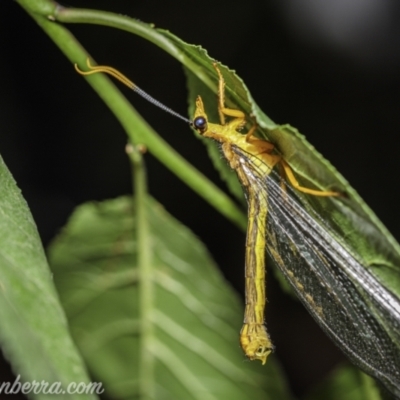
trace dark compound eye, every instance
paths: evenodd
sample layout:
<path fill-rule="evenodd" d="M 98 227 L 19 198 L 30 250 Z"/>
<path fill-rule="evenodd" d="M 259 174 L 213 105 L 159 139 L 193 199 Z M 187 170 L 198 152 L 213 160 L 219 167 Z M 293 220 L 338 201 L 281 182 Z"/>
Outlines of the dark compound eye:
<path fill-rule="evenodd" d="M 207 120 L 203 117 L 196 117 L 193 122 L 194 128 L 200 132 L 201 133 L 205 132 L 207 129 Z"/>

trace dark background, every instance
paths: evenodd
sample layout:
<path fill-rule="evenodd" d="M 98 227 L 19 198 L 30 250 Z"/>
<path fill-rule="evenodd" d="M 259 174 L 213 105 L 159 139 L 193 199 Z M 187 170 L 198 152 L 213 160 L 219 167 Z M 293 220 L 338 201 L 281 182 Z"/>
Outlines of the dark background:
<path fill-rule="evenodd" d="M 400 201 L 399 185 L 400 69 L 400 4 L 393 0 L 315 0 L 179 1 L 70 1 L 71 6 L 103 9 L 130 16 L 169 30 L 187 42 L 202 45 L 211 56 L 236 70 L 246 83 L 258 104 L 275 122 L 293 124 L 347 178 L 396 238 L 400 237 L 398 205 Z M 15 2 L 2 0 L 0 6 L 0 151 L 30 206 L 45 245 L 63 225 L 75 206 L 89 200 L 102 200 L 131 192 L 130 167 L 124 152 L 127 136 L 108 110 L 52 42 Z M 180 64 L 162 51 L 138 37 L 108 28 L 90 25 L 68 25 L 70 29 L 98 62 L 112 65 L 125 73 L 152 95 L 184 115 L 187 108 L 185 81 Z M 267 319 L 270 332 L 277 349 L 275 354 L 281 360 L 295 394 L 301 395 L 344 358 L 296 301 L 283 296 L 277 283 L 269 273 Z M 150 191 L 175 217 L 190 227 L 207 245 L 230 282 L 242 293 L 243 285 L 244 234 L 223 219 L 154 159 L 146 155 Z M 131 101 L 148 121 L 167 141 L 213 180 L 219 180 L 201 145 L 183 124 L 132 94 Z M 7 369 L 2 367 L 0 381 L 9 380 Z"/>

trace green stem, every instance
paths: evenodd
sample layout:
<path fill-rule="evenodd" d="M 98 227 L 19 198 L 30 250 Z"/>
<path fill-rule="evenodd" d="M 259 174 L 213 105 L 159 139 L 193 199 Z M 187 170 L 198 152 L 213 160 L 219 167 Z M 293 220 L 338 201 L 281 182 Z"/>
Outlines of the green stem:
<path fill-rule="evenodd" d="M 67 23 L 82 23 L 95 24 L 112 27 L 132 33 L 143 38 L 156 45 L 176 59 L 190 70 L 211 89 L 215 92 L 217 91 L 217 86 L 214 80 L 211 79 L 199 62 L 190 57 L 180 49 L 170 40 L 156 30 L 152 24 L 147 24 L 129 17 L 104 11 L 85 9 L 67 8 L 59 6 L 55 9 L 54 17 L 56 21 Z"/>
<path fill-rule="evenodd" d="M 154 334 L 152 320 L 151 316 L 155 309 L 154 276 L 152 254 L 152 244 L 147 215 L 146 208 L 147 190 L 146 173 L 142 155 L 138 145 L 127 145 L 127 152 L 132 164 L 132 168 L 136 222 L 137 264 L 140 277 L 139 292 L 140 321 L 141 333 L 140 360 L 139 377 L 141 398 L 146 399 L 155 399 L 154 382 L 154 358 L 151 350 L 154 345 Z"/>
<path fill-rule="evenodd" d="M 233 200 L 203 175 L 181 156 L 166 142 L 144 121 L 127 100 L 111 82 L 108 78 L 99 74 L 86 77 L 89 83 L 108 106 L 122 125 L 133 143 L 141 143 L 147 147 L 149 151 L 178 177 L 221 213 L 242 229 L 246 230 L 246 216 Z M 83 66 L 89 55 L 70 32 L 61 25 L 53 22 L 55 20 L 70 22 L 84 22 L 99 23 L 120 28 L 139 34 L 164 49 L 201 75 L 204 75 L 203 79 L 208 79 L 206 75 L 187 57 L 182 54 L 172 43 L 153 30 L 150 26 L 128 18 L 105 12 L 88 10 L 66 9 L 49 0 L 16 0 L 24 8 L 70 60 Z"/>

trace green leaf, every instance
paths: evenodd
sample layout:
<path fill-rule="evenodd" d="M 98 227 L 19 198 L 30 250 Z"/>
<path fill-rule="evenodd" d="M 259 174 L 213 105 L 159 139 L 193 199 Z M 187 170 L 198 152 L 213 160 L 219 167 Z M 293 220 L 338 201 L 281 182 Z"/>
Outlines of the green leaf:
<path fill-rule="evenodd" d="M 108 397 L 135 398 L 146 379 L 149 388 L 155 388 L 157 398 L 192 399 L 284 399 L 289 397 L 278 369 L 273 359 L 264 367 L 257 363 L 246 362 L 238 341 L 243 311 L 241 302 L 221 275 L 204 247 L 192 233 L 169 215 L 159 204 L 149 198 L 147 202 L 153 261 L 153 284 L 155 295 L 155 304 L 147 305 L 148 315 L 139 315 L 141 301 L 139 273 L 136 263 L 137 254 L 135 224 L 132 198 L 125 197 L 100 203 L 88 203 L 77 208 L 67 226 L 51 246 L 49 252 L 54 278 L 67 314 L 73 335 L 94 377 L 104 383 Z M 153 336 L 149 339 L 142 330 L 143 321 L 152 322 Z M 151 358 L 150 367 L 143 373 L 143 364 L 149 365 L 149 360 L 142 357 Z M 142 343 L 150 343 L 143 356 Z"/>
<path fill-rule="evenodd" d="M 226 82 L 226 102 L 229 107 L 240 109 L 248 115 L 253 115 L 259 126 L 257 133 L 273 143 L 286 160 L 294 170 L 302 185 L 322 189 L 334 189 L 344 194 L 343 198 L 326 203 L 326 199 L 313 196 L 303 196 L 304 205 L 311 213 L 324 216 L 324 220 L 329 222 L 333 235 L 360 260 L 367 269 L 392 290 L 400 296 L 400 246 L 375 215 L 340 173 L 294 128 L 289 125 L 277 125 L 269 117 L 264 114 L 253 100 L 249 91 L 242 80 L 234 72 L 223 65 L 219 65 Z M 207 102 L 212 104 L 206 110 L 213 118 L 214 122 L 218 121 L 216 113 L 216 100 L 212 95 L 209 89 L 216 94 L 218 77 L 212 66 L 213 59 L 209 57 L 206 51 L 199 46 L 188 45 L 168 32 L 158 29 L 158 33 L 162 35 L 181 51 L 180 57 L 196 63 L 196 68 L 192 68 L 192 63 L 184 63 L 198 79 L 189 78 L 190 98 L 193 104 L 197 93 L 206 96 Z M 203 90 L 201 91 L 199 81 L 203 82 Z"/>
<path fill-rule="evenodd" d="M 385 399 L 386 397 L 380 393 L 380 391 L 373 379 L 353 366 L 349 365 L 344 365 L 331 372 L 329 376 L 306 396 L 304 400 L 379 400 Z"/>
<path fill-rule="evenodd" d="M 267 250 L 306 307 L 324 330 L 358 366 L 381 381 L 394 394 L 399 395 L 400 373 L 400 246 L 375 215 L 332 165 L 315 150 L 296 129 L 287 125 L 277 126 L 258 108 L 241 79 L 224 65 L 218 65 L 226 81 L 226 103 L 229 108 L 239 109 L 256 118 L 259 127 L 257 133 L 275 145 L 276 150 L 292 168 L 301 186 L 323 190 L 334 190 L 341 193 L 341 197 L 321 197 L 303 194 L 295 190 L 290 185 L 286 187 L 290 200 L 284 201 L 281 188 L 272 180 L 282 181 L 275 169 L 256 189 L 259 196 L 268 196 L 267 237 Z M 212 62 L 201 48 L 194 46 L 180 45 L 186 57 L 190 57 L 203 66 L 203 72 L 198 78 L 208 74 L 207 82 L 214 79 L 215 85 L 204 85 L 205 103 L 212 102 L 209 89 L 217 86 L 218 77 L 212 67 Z M 194 90 L 198 91 L 199 83 L 194 79 L 189 79 L 192 103 L 195 98 Z M 211 103 L 210 122 L 218 121 L 212 110 L 215 100 Z M 170 34 L 165 34 L 178 46 L 181 42 Z M 220 161 L 215 165 L 222 171 Z M 258 167 L 254 164 L 250 169 Z"/>
<path fill-rule="evenodd" d="M 70 336 L 64 312 L 60 304 L 36 227 L 25 201 L 15 183 L 2 158 L 0 157 L 0 305 L 0 339 L 3 351 L 13 367 L 14 373 L 21 376 L 21 382 L 44 381 L 51 385 L 60 382 L 60 389 L 66 390 L 69 383 L 89 382 L 83 362 Z M 93 395 L 47 395 L 39 391 L 39 393 L 31 396 L 39 399 L 62 398 L 97 398 Z"/>

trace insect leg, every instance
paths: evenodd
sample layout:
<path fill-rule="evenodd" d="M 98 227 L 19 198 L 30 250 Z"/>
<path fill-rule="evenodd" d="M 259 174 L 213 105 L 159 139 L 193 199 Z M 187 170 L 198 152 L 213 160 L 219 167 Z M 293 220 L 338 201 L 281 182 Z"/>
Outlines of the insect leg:
<path fill-rule="evenodd" d="M 218 91 L 218 109 L 221 125 L 225 125 L 225 116 L 230 116 L 236 118 L 236 126 L 242 126 L 245 122 L 245 113 L 239 110 L 235 109 L 225 108 L 225 81 L 221 72 L 215 63 L 212 64 L 217 73 L 219 78 Z"/>
<path fill-rule="evenodd" d="M 341 193 L 333 191 L 324 191 L 312 189 L 302 186 L 299 183 L 295 177 L 292 170 L 288 164 L 284 159 L 281 159 L 280 161 L 284 171 L 289 181 L 294 188 L 301 192 L 316 196 L 323 196 L 327 197 L 332 196 L 341 196 Z"/>

